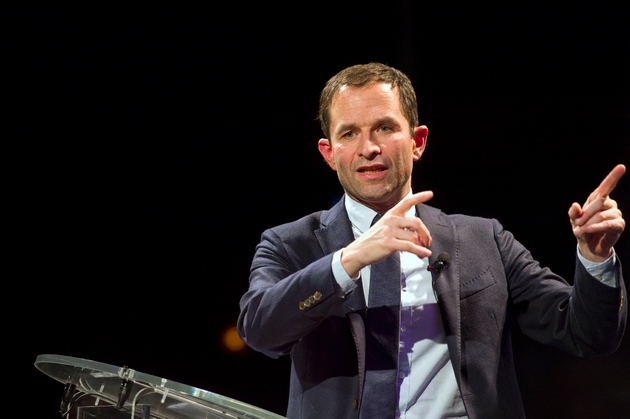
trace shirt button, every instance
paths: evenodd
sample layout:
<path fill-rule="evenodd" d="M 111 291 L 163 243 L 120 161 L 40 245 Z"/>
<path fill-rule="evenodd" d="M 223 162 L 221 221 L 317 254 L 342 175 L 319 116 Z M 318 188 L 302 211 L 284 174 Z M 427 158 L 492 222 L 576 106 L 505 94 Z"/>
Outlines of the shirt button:
<path fill-rule="evenodd" d="M 407 330 L 406 326 L 402 325 L 400 329 L 403 333 L 404 332 Z"/>

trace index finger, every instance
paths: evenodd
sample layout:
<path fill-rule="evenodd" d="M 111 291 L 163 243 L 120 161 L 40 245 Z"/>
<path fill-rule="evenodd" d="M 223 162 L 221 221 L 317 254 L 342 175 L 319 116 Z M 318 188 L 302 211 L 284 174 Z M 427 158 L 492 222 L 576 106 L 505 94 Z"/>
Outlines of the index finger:
<path fill-rule="evenodd" d="M 601 183 L 595 191 L 600 197 L 607 197 L 615 188 L 619 180 L 624 174 L 626 169 L 623 164 L 619 164 L 613 168 L 613 169 L 606 177 Z"/>
<path fill-rule="evenodd" d="M 433 191 L 422 191 L 403 198 L 398 204 L 393 207 L 390 211 L 393 215 L 403 216 L 414 206 L 421 203 L 426 202 L 433 198 Z"/>

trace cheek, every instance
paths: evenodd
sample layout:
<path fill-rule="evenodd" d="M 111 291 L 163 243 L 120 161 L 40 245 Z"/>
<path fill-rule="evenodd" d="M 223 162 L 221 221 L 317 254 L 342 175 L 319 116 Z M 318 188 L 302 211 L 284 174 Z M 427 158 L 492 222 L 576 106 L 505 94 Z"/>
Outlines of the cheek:
<path fill-rule="evenodd" d="M 351 153 L 348 153 L 345 149 L 340 147 L 336 151 L 334 158 L 334 162 L 336 166 L 336 169 L 340 169 L 347 168 L 351 163 L 350 161 Z"/>
<path fill-rule="evenodd" d="M 401 176 L 405 177 L 406 176 L 410 175 L 411 171 L 412 171 L 413 165 L 416 160 L 414 153 L 413 154 L 410 149 L 409 151 L 400 154 L 400 159 L 399 163 L 401 170 Z"/>

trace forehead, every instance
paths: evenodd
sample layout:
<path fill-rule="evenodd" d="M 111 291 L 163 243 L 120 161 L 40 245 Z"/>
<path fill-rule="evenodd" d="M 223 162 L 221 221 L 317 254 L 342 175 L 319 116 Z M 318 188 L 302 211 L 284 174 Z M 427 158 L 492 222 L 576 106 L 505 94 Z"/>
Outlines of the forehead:
<path fill-rule="evenodd" d="M 349 85 L 343 85 L 339 89 L 333 96 L 330 109 L 331 125 L 333 125 L 341 119 L 351 118 L 370 115 L 387 114 L 390 116 L 399 116 L 404 118 L 399 98 L 399 93 L 397 88 L 388 83 L 380 82 L 374 82 L 360 87 Z"/>

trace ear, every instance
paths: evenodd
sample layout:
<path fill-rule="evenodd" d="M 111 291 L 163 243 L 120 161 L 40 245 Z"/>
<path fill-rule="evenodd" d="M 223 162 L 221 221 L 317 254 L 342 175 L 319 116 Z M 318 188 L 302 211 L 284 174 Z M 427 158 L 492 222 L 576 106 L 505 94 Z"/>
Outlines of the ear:
<path fill-rule="evenodd" d="M 321 154 L 332 170 L 336 171 L 336 165 L 334 157 L 333 149 L 328 139 L 323 138 L 318 141 L 318 148 Z"/>
<path fill-rule="evenodd" d="M 427 142 L 428 134 L 428 130 L 427 126 L 423 125 L 415 128 L 414 131 L 414 140 L 415 146 L 413 151 L 414 157 L 414 161 L 419 160 L 423 153 L 425 149 Z"/>

